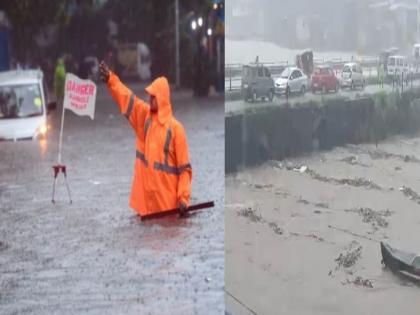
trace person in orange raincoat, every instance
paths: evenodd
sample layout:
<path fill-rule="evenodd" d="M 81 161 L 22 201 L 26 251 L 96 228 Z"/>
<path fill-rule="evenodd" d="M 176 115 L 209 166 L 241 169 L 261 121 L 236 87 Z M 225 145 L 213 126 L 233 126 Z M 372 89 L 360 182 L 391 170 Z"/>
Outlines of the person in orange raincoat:
<path fill-rule="evenodd" d="M 192 169 L 189 158 L 188 146 L 185 131 L 181 123 L 176 120 L 172 113 L 169 83 L 165 77 L 160 77 L 155 80 L 145 89 L 150 97 L 150 105 L 135 96 L 133 92 L 120 81 L 117 75 L 112 72 L 105 63 L 101 61 L 100 68 L 100 74 L 103 81 L 107 83 L 109 91 L 118 105 L 121 112 L 128 120 L 136 135 L 136 150 L 135 169 L 130 200 L 130 206 L 141 216 L 155 213 L 179 207 L 181 216 L 184 214 L 189 204 L 192 178 Z"/>

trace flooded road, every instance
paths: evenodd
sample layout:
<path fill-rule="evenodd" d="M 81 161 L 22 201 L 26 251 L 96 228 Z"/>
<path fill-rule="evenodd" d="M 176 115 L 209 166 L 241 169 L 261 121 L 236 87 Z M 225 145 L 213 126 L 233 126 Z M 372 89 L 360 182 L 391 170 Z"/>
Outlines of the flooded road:
<path fill-rule="evenodd" d="M 126 120 L 118 111 L 103 85 L 100 85 L 97 97 L 95 121 L 66 112 L 63 142 L 63 163 L 67 165 L 73 204 L 69 205 L 62 177 L 58 182 L 55 206 L 51 202 L 53 176 L 52 165 L 56 163 L 60 110 L 50 116 L 50 135 L 43 141 L 0 142 L 0 314 L 222 314 L 224 310 L 224 123 L 223 97 L 215 96 L 205 99 L 193 99 L 190 92 L 174 92 L 172 98 L 175 116 L 183 123 L 187 133 L 193 174 L 192 203 L 214 200 L 217 207 L 199 212 L 182 221 L 175 217 L 143 223 L 128 206 L 128 202 L 135 159 L 135 136 Z M 132 89 L 137 93 L 145 88 L 135 84 Z"/>
<path fill-rule="evenodd" d="M 418 314 L 420 307 L 420 288 L 397 277 L 382 267 L 379 241 L 383 240 L 397 248 L 420 253 L 420 201 L 418 197 L 420 193 L 420 135 L 413 138 L 399 136 L 375 145 L 368 144 L 340 147 L 328 152 L 319 152 L 303 157 L 281 161 L 270 161 L 261 166 L 226 176 L 226 281 L 226 310 L 231 315 L 252 314 Z"/>

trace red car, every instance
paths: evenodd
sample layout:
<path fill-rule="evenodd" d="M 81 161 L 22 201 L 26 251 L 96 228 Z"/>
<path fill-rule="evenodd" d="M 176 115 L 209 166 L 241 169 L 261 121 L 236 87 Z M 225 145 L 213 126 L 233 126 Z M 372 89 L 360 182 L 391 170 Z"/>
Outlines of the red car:
<path fill-rule="evenodd" d="M 313 93 L 316 93 L 316 91 L 321 91 L 326 94 L 328 91 L 334 90 L 336 93 L 339 89 L 339 81 L 334 72 L 332 68 L 328 66 L 319 66 L 314 69 L 311 81 L 311 88 Z"/>

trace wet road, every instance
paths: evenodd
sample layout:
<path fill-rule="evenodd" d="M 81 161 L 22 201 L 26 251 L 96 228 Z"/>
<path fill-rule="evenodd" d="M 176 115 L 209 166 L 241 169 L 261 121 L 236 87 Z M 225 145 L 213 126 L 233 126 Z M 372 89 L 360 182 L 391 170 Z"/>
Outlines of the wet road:
<path fill-rule="evenodd" d="M 334 98 L 338 96 L 354 99 L 363 95 L 371 95 L 382 91 L 387 92 L 391 92 L 397 89 L 397 87 L 393 87 L 385 84 L 383 87 L 378 85 L 367 85 L 364 89 L 358 88 L 352 90 L 347 88 L 341 89 L 337 93 L 331 92 L 323 94 L 320 91 L 315 94 L 308 90 L 304 95 L 297 94 L 293 94 L 289 97 L 288 102 L 289 104 L 302 103 L 310 101 L 316 101 L 320 102 L 327 99 Z M 225 107 L 225 113 L 236 113 L 244 110 L 274 106 L 281 106 L 286 103 L 286 99 L 284 95 L 276 96 L 272 102 L 261 100 L 255 103 L 247 102 L 243 100 L 227 101 Z M 417 87 L 420 85 L 420 81 L 413 81 L 413 87 Z M 405 86 L 403 90 L 406 90 Z M 410 84 L 409 88 L 411 88 Z"/>
<path fill-rule="evenodd" d="M 420 136 L 414 138 L 396 137 L 375 145 L 351 145 L 282 162 L 270 161 L 261 166 L 226 176 L 226 234 L 225 238 L 226 258 L 226 310 L 233 315 L 256 314 L 390 314 L 418 314 L 420 307 L 420 288 L 401 279 L 382 267 L 379 241 L 384 240 L 394 247 L 420 253 L 420 198 L 411 192 L 420 193 Z"/>
<path fill-rule="evenodd" d="M 51 205 L 52 172 L 51 165 L 56 163 L 59 119 L 60 110 L 50 116 L 51 132 L 45 141 L 0 142 L 0 314 L 222 314 L 224 310 L 224 122 L 223 98 L 216 96 L 201 100 L 193 99 L 188 92 L 175 92 L 172 97 L 175 115 L 184 125 L 187 132 L 193 173 L 192 203 L 213 200 L 217 206 L 180 221 L 176 217 L 142 223 L 128 206 L 128 201 L 135 156 L 135 137 L 125 118 L 121 116 L 104 87 L 100 85 L 97 97 L 95 121 L 66 112 L 63 146 L 63 161 L 68 167 L 69 182 L 74 202 L 69 206 L 63 181 L 59 181 L 55 205 Z M 143 90 L 136 84 L 132 89 L 137 92 Z"/>

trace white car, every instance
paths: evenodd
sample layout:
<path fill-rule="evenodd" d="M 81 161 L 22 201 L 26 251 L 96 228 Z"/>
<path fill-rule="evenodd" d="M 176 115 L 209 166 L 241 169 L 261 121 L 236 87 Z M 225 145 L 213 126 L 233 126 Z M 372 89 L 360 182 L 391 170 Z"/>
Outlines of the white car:
<path fill-rule="evenodd" d="M 294 67 L 286 67 L 280 76 L 280 77 L 275 80 L 275 94 L 281 95 L 282 94 L 298 93 L 305 94 L 308 88 L 308 77 L 303 73 L 301 69 Z"/>
<path fill-rule="evenodd" d="M 36 139 L 41 137 L 45 137 L 47 133 L 47 110 L 53 110 L 56 105 L 54 101 L 46 106 L 46 85 L 44 84 L 43 73 L 39 70 L 16 70 L 10 71 L 0 72 L 0 140 Z"/>
<path fill-rule="evenodd" d="M 341 75 L 340 82 L 341 88 L 348 87 L 351 89 L 355 89 L 357 87 L 361 87 L 363 90 L 365 86 L 365 80 L 363 74 L 363 72 L 361 66 L 357 63 L 345 63 Z"/>

